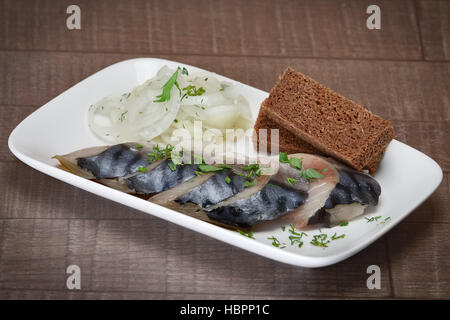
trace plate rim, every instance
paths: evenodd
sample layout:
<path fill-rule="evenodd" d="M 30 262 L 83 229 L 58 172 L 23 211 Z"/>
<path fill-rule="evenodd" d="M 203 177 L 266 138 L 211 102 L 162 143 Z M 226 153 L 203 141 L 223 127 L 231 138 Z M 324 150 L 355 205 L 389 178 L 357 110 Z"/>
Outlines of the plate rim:
<path fill-rule="evenodd" d="M 328 266 L 342 261 L 354 255 L 378 240 L 414 211 L 419 206 L 434 193 L 441 183 L 443 178 L 443 171 L 435 160 L 422 152 L 404 143 L 394 139 L 391 143 L 408 148 L 429 162 L 436 175 L 434 184 L 422 198 L 410 210 L 406 210 L 397 221 L 392 221 L 376 234 L 365 239 L 349 249 L 326 256 L 307 256 L 292 252 L 283 250 L 243 236 L 238 233 L 187 215 L 182 213 L 113 189 L 85 179 L 46 163 L 42 162 L 24 154 L 15 147 L 14 140 L 20 129 L 29 122 L 36 113 L 44 112 L 47 106 L 56 102 L 58 98 L 69 91 L 101 73 L 122 64 L 127 64 L 145 60 L 172 63 L 213 73 L 221 77 L 268 95 L 268 92 L 259 89 L 204 69 L 168 59 L 145 57 L 122 60 L 99 70 L 78 82 L 35 110 L 18 124 L 12 131 L 8 138 L 8 146 L 11 152 L 21 161 L 36 170 L 71 185 L 99 196 L 176 224 L 215 239 L 276 261 L 300 267 L 315 268 Z"/>

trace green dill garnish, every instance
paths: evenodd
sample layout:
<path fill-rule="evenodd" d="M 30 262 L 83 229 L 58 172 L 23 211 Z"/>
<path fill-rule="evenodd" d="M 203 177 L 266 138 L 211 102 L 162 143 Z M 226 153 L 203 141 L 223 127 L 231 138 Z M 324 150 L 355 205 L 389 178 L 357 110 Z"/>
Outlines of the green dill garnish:
<path fill-rule="evenodd" d="M 286 177 L 285 180 L 291 185 L 295 184 L 295 182 L 296 184 L 298 180 L 294 178 L 288 177 Z"/>
<path fill-rule="evenodd" d="M 287 153 L 283 152 L 280 152 L 279 155 L 279 162 L 284 163 L 289 163 L 289 159 L 288 158 Z"/>
<path fill-rule="evenodd" d="M 208 81 L 208 78 L 205 78 L 204 81 Z"/>
<path fill-rule="evenodd" d="M 315 235 L 314 234 L 313 239 L 310 243 L 315 246 L 322 247 L 323 247 L 325 248 L 329 246 L 327 245 L 330 241 L 331 240 L 327 240 L 327 235 L 325 234 L 318 234 L 320 235 Z"/>
<path fill-rule="evenodd" d="M 236 230 L 242 235 L 252 239 L 256 239 L 253 236 L 253 232 L 251 231 L 247 233 L 242 230 L 238 229 Z"/>
<path fill-rule="evenodd" d="M 303 169 L 302 168 L 302 159 L 296 158 L 290 158 L 289 160 L 289 164 L 293 167 L 299 170 Z"/>
<path fill-rule="evenodd" d="M 224 168 L 219 167 L 212 165 L 205 164 L 201 164 L 197 167 L 203 172 L 211 172 L 220 171 L 224 169 Z"/>
<path fill-rule="evenodd" d="M 155 161 L 159 160 L 163 158 L 171 158 L 171 155 L 174 149 L 175 148 L 171 145 L 169 144 L 164 148 L 166 149 L 160 149 L 158 145 L 154 145 L 153 148 L 153 152 L 147 153 L 148 159 L 146 160 L 151 163 Z"/>
<path fill-rule="evenodd" d="M 229 184 L 231 183 L 231 179 L 227 176 L 225 179 L 226 183 Z"/>
<path fill-rule="evenodd" d="M 198 88 L 194 87 L 196 86 L 190 85 L 186 87 L 181 90 L 186 92 L 184 94 L 181 98 L 182 101 L 186 96 L 199 96 L 205 93 L 205 89 L 202 87 Z"/>
<path fill-rule="evenodd" d="M 314 169 L 313 168 L 309 168 L 300 172 L 300 176 L 302 176 L 306 179 L 311 182 L 315 179 L 320 179 L 324 177 L 323 175 Z"/>
<path fill-rule="evenodd" d="M 140 166 L 139 168 L 138 166 L 138 171 L 141 172 L 147 172 L 147 168 L 145 167 Z"/>
<path fill-rule="evenodd" d="M 282 231 L 284 232 L 286 228 L 284 225 L 282 226 L 281 227 Z"/>
<path fill-rule="evenodd" d="M 182 74 L 185 75 L 189 75 L 188 71 L 184 66 L 182 69 Z"/>
<path fill-rule="evenodd" d="M 345 236 L 345 234 L 339 235 L 341 236 L 336 236 L 336 234 L 335 232 L 331 239 L 334 240 L 341 239 L 339 238 L 344 238 Z"/>
<path fill-rule="evenodd" d="M 288 231 L 291 233 L 291 234 L 300 236 L 301 234 L 295 231 L 295 225 L 291 223 L 289 226 L 290 227 Z"/>
<path fill-rule="evenodd" d="M 304 236 L 308 236 L 307 234 L 303 232 L 299 233 L 295 230 L 295 226 L 294 224 L 290 224 L 289 226 L 289 230 L 288 230 L 291 235 L 290 237 L 289 235 L 289 239 L 291 243 L 291 245 L 293 245 L 297 243 L 299 248 L 301 248 L 303 245 L 303 241 L 301 241 L 302 237 Z"/>
<path fill-rule="evenodd" d="M 161 94 L 157 96 L 156 95 L 157 100 L 154 100 L 154 102 L 164 102 L 170 100 L 171 95 L 171 91 L 173 87 L 176 83 L 177 82 L 178 72 L 180 70 L 179 66 L 176 71 L 174 73 L 169 79 L 163 86 L 162 88 L 163 90 Z M 177 86 L 178 88 L 178 83 Z"/>
<path fill-rule="evenodd" d="M 391 217 L 388 217 L 384 219 L 381 223 L 385 223 L 391 219 Z"/>
<path fill-rule="evenodd" d="M 244 187 L 249 187 L 256 186 L 257 184 L 257 179 L 255 178 L 252 182 L 246 181 L 243 182 Z"/>
<path fill-rule="evenodd" d="M 327 167 L 322 169 L 321 168 L 320 173 L 324 173 L 329 170 L 329 167 Z"/>
<path fill-rule="evenodd" d="M 242 168 L 242 170 L 247 171 L 255 170 L 259 169 L 259 164 L 254 163 L 256 164 L 244 165 Z"/>
<path fill-rule="evenodd" d="M 273 237 L 267 238 L 268 240 L 272 240 L 272 245 L 276 247 L 282 248 L 286 247 L 285 246 L 285 244 L 280 242 L 275 236 L 271 236 Z M 283 245 L 284 245 L 284 246 L 280 246 Z"/>
<path fill-rule="evenodd" d="M 122 113 L 121 114 L 119 119 L 122 123 L 125 119 L 125 116 L 128 112 L 129 111 L 126 111 Z"/>
<path fill-rule="evenodd" d="M 173 122 L 178 123 L 178 120 L 176 119 L 173 120 L 175 121 Z"/>
<path fill-rule="evenodd" d="M 378 216 L 369 218 L 365 217 L 365 218 L 367 221 L 367 223 L 375 221 L 377 221 L 383 216 Z"/>
<path fill-rule="evenodd" d="M 143 148 L 143 145 L 138 143 L 136 143 L 136 147 L 139 148 Z"/>
<path fill-rule="evenodd" d="M 342 221 L 344 222 L 339 223 L 339 226 L 344 227 L 344 226 L 348 226 L 349 223 L 346 221 Z"/>
<path fill-rule="evenodd" d="M 168 168 L 169 167 L 171 171 L 175 171 L 177 166 L 174 162 L 169 162 L 168 164 Z"/>

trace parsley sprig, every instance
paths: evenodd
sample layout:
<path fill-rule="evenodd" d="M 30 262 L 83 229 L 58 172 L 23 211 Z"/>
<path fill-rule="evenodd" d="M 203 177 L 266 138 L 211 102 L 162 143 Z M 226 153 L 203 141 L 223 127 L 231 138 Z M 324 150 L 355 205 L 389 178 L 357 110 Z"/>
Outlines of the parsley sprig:
<path fill-rule="evenodd" d="M 253 235 L 253 232 L 251 231 L 250 230 L 247 234 L 245 231 L 238 229 L 236 230 L 242 235 L 252 239 L 255 239 Z"/>
<path fill-rule="evenodd" d="M 176 71 L 174 73 L 164 85 L 163 84 L 162 90 L 163 90 L 161 94 L 157 96 L 156 95 L 157 100 L 154 100 L 154 102 L 164 102 L 170 100 L 171 96 L 171 91 L 174 85 L 180 90 L 179 87 L 177 80 L 178 74 L 180 67 L 178 67 Z"/>
<path fill-rule="evenodd" d="M 284 152 L 280 152 L 279 157 L 279 162 L 282 163 L 289 163 L 290 166 L 298 170 L 299 174 L 299 179 L 303 177 L 309 181 L 309 182 L 313 182 L 316 179 L 320 179 L 324 177 L 322 173 L 325 173 L 327 168 L 326 168 L 320 172 L 312 168 L 303 169 L 302 166 L 302 159 L 296 158 L 288 158 L 288 154 Z M 286 178 L 286 181 L 291 185 L 297 182 L 297 179 L 293 178 Z"/>

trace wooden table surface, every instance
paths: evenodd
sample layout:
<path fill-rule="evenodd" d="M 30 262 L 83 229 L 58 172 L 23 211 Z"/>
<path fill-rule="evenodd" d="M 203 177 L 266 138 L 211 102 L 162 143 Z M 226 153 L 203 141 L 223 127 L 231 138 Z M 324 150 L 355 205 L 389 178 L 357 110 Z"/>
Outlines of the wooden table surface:
<path fill-rule="evenodd" d="M 42 0 L 38 1 L 0 0 L 0 137 L 0 299 L 85 298 L 142 298 L 146 299 L 255 298 L 280 299 L 329 298 L 450 298 L 450 0 L 352 0 L 213 1 L 201 0 L 132 1 Z M 286 265 L 247 252 L 151 216 L 93 195 L 40 173 L 18 161 L 7 148 L 7 136 L 18 123 L 37 108 L 91 74 L 113 63 L 135 57 L 162 57 L 201 67 L 268 91 L 286 66 L 291 66 L 393 122 L 398 139 L 426 153 L 438 162 L 444 171 L 443 181 L 435 193 L 393 230 L 357 255 L 330 267 L 309 269 Z M 74 2 L 81 7 L 81 30 L 68 30 L 66 26 L 66 8 Z M 80 265 L 82 289 L 71 291 L 66 288 L 66 267 L 72 264 Z M 368 290 L 366 268 L 373 263 L 381 267 L 381 290 Z M 381 8 L 381 30 L 368 30 L 366 8 L 375 3 Z"/>

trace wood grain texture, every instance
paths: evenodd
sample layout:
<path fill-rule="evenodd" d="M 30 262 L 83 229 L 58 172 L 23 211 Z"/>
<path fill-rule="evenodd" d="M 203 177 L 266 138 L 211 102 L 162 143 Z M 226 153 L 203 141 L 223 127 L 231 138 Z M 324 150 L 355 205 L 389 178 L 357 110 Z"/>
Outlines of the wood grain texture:
<path fill-rule="evenodd" d="M 208 295 L 258 296 L 317 297 L 385 297 L 391 294 L 384 239 L 380 240 L 359 254 L 337 265 L 320 269 L 305 269 L 282 264 L 250 253 L 158 219 L 138 221 L 110 220 L 93 220 L 39 219 L 29 220 L 3 220 L 3 237 L 1 241 L 0 290 L 18 290 L 65 291 L 66 267 L 72 264 L 80 265 L 82 291 L 110 292 L 114 294 L 139 292 L 163 294 L 169 293 L 186 297 Z M 380 265 L 382 272 L 382 290 L 368 290 L 366 286 L 366 267 L 374 263 Z M 66 295 L 73 295 L 66 290 Z"/>
<path fill-rule="evenodd" d="M 338 60 L 251 57 L 180 56 L 179 56 L 160 56 L 210 70 L 258 88 L 268 91 L 274 84 L 284 69 L 289 66 L 308 75 L 341 94 L 361 104 L 376 113 L 391 120 L 438 121 L 450 121 L 450 63 L 372 61 Z M 5 89 L 0 92 L 0 104 L 11 105 L 42 105 L 57 95 L 91 74 L 115 62 L 136 57 L 135 55 L 112 54 L 100 54 L 29 52 L 0 52 L 0 86 Z"/>
<path fill-rule="evenodd" d="M 77 1 L 82 11 L 82 30 L 70 31 L 65 27 L 69 0 L 2 0 L 0 5 L 0 178 L 3 182 L 0 189 L 0 299 L 303 299 L 326 298 L 450 298 L 449 248 L 450 206 L 450 60 L 449 2 L 442 0 L 380 0 L 382 30 L 369 31 L 365 26 L 367 6 L 374 3 L 368 0 L 324 0 L 238 1 L 117 0 Z M 166 58 L 210 70 L 267 91 L 271 88 L 286 67 L 291 66 L 380 115 L 393 121 L 398 139 L 422 151 L 437 161 L 444 170 L 444 179 L 436 192 L 388 234 L 358 254 L 336 265 L 318 269 L 297 268 L 261 257 L 78 189 L 33 170 L 15 159 L 7 148 L 7 136 L 18 123 L 37 108 L 91 74 L 115 62 L 141 56 Z M 71 264 L 80 265 L 82 273 L 82 291 L 66 290 L 66 267 Z M 366 269 L 371 263 L 381 266 L 381 290 L 368 290 Z"/>
<path fill-rule="evenodd" d="M 450 2 L 445 0 L 438 1 L 432 0 L 434 1 L 418 1 L 419 19 L 425 59 L 430 60 L 450 60 Z"/>
<path fill-rule="evenodd" d="M 9 136 L 14 128 L 24 119 L 30 114 L 37 109 L 37 107 L 29 106 L 22 106 L 18 107 L 16 106 L 0 105 L 0 161 L 13 161 L 16 159 L 13 154 L 9 151 L 8 144 L 8 140 Z"/>
<path fill-rule="evenodd" d="M 148 219 L 149 215 L 114 202 L 109 201 L 45 175 L 31 168 L 20 162 L 8 162 L 6 163 L 0 163 L 0 178 L 6 182 L 4 186 L 0 187 L 0 203 L 2 203 L 0 214 L 0 218 L 16 219 L 31 219 L 35 218 L 40 219 Z"/>
<path fill-rule="evenodd" d="M 450 224 L 418 223 L 402 223 L 388 234 L 388 243 L 393 281 L 393 288 L 395 296 L 408 298 L 447 299 L 450 295 L 450 275 L 448 271 L 450 267 Z"/>
<path fill-rule="evenodd" d="M 381 0 L 377 2 L 383 13 L 381 30 L 369 30 L 366 26 L 366 8 L 373 3 L 368 0 L 349 1 L 341 0 L 285 0 L 279 1 L 259 0 L 208 1 L 204 0 L 182 1 L 149 1 L 139 0 L 125 1 L 111 0 L 93 1 L 81 0 L 77 2 L 81 9 L 81 30 L 67 30 L 66 25 L 66 8 L 73 2 L 67 1 L 47 0 L 43 1 L 5 0 L 0 8 L 2 25 L 0 49 L 13 50 L 54 50 L 96 52 L 119 52 L 147 54 L 255 55 L 260 56 L 337 57 L 399 59 L 421 59 L 421 52 L 413 0 Z"/>

